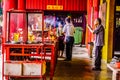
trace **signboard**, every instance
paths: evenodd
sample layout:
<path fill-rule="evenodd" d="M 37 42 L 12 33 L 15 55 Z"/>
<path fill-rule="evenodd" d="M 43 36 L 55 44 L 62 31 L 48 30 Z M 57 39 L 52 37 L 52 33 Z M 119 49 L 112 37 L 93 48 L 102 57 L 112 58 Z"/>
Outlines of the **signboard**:
<path fill-rule="evenodd" d="M 63 5 L 47 5 L 47 10 L 63 10 Z"/>
<path fill-rule="evenodd" d="M 116 11 L 120 11 L 120 6 L 116 6 Z"/>

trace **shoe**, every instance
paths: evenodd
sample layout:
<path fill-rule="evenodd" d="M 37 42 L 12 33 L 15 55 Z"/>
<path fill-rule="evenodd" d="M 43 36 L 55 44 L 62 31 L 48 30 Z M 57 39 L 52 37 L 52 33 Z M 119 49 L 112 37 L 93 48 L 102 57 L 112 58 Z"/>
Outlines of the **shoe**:
<path fill-rule="evenodd" d="M 101 68 L 92 68 L 92 70 L 97 71 L 101 71 Z"/>
<path fill-rule="evenodd" d="M 61 58 L 62 58 L 62 56 L 58 56 Z"/>
<path fill-rule="evenodd" d="M 63 61 L 72 61 L 70 59 L 66 59 Z"/>

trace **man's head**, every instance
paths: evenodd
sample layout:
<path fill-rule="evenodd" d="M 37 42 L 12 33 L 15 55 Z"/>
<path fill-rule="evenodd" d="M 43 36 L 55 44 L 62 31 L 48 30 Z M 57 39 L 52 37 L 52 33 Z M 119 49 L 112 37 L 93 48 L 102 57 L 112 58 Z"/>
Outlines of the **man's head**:
<path fill-rule="evenodd" d="M 95 26 L 96 24 L 96 26 L 101 24 L 101 20 L 102 19 L 99 18 L 95 19 L 94 24 Z"/>
<path fill-rule="evenodd" d="M 66 23 L 71 23 L 71 21 L 72 21 L 70 16 L 68 16 L 65 20 Z"/>

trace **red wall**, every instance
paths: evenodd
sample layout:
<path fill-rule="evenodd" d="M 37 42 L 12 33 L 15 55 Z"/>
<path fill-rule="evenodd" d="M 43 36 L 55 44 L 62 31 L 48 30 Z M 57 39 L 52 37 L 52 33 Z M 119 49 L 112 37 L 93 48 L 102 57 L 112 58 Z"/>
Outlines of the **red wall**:
<path fill-rule="evenodd" d="M 57 0 L 26 0 L 26 9 L 37 9 L 46 10 L 47 5 L 58 5 L 56 4 L 61 5 L 63 5 L 63 9 L 66 11 L 87 11 L 87 0 L 73 0 L 75 1 L 71 0 L 58 0 L 58 3 Z"/>
<path fill-rule="evenodd" d="M 25 0 L 17 0 L 18 2 L 18 10 L 24 10 L 25 8 L 25 4 L 24 6 Z"/>

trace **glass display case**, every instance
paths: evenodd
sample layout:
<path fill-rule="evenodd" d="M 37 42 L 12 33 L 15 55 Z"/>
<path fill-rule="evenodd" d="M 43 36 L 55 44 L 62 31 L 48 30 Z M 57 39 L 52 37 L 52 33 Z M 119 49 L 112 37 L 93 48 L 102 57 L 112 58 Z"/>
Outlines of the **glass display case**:
<path fill-rule="evenodd" d="M 8 12 L 7 13 L 7 37 L 6 42 L 15 43 L 39 43 L 43 42 L 43 26 L 44 28 L 43 23 L 43 12 L 24 12 L 24 11 L 22 12 L 18 11 L 20 12 L 14 11 L 10 11 Z"/>
<path fill-rule="evenodd" d="M 43 13 L 44 12 L 38 12 L 31 11 L 33 12 L 21 11 L 8 11 L 7 14 L 7 29 L 5 36 L 6 34 L 6 43 L 2 43 L 4 44 L 3 60 L 3 67 L 5 71 L 2 72 L 4 72 L 8 71 L 9 67 L 8 68 L 4 67 L 4 66 L 6 66 L 6 62 L 7 63 L 11 65 L 13 65 L 11 68 L 13 69 L 14 68 L 13 62 L 18 63 L 19 63 L 20 61 L 21 65 L 25 65 L 24 64 L 29 62 L 29 64 L 35 64 L 33 65 L 40 63 L 42 64 L 42 60 L 45 64 L 46 61 L 49 61 L 50 63 L 50 78 L 52 79 L 53 77 L 56 63 L 58 50 L 57 45 L 58 45 L 56 41 L 56 43 L 51 43 L 51 37 L 50 39 L 49 36 L 49 32 L 53 30 L 53 28 L 46 28 L 46 26 L 44 26 Z M 44 77 L 44 75 L 36 74 L 38 75 L 24 75 L 24 72 L 27 71 L 23 69 L 23 66 L 22 66 L 20 72 L 21 73 L 22 73 L 21 75 L 11 74 L 11 75 L 6 73 L 6 74 L 2 76 L 5 76 L 7 78 L 11 79 L 16 77 L 17 75 L 17 79 L 20 78 L 37 78 Z M 13 72 L 9 71 L 8 73 L 12 73 L 16 71 L 13 70 Z M 41 68 L 40 65 L 37 66 L 39 66 L 38 69 L 42 69 Z M 46 42 L 50 42 L 49 44 L 46 44 Z M 4 55 L 4 54 L 6 54 L 5 58 Z M 54 33 L 51 34 L 54 35 Z M 40 70 L 38 71 L 42 72 Z M 30 70 L 29 72 L 31 73 Z"/>
<path fill-rule="evenodd" d="M 7 34 L 7 41 L 12 43 L 25 42 L 25 37 L 22 35 L 26 35 L 27 32 L 24 30 L 27 29 L 26 25 L 26 21 L 27 21 L 25 16 L 27 15 L 24 13 L 14 13 L 8 12 L 7 15 L 7 32 L 6 30 Z"/>
<path fill-rule="evenodd" d="M 55 40 L 56 35 L 56 31 L 55 22 L 56 24 L 55 20 L 55 16 L 49 15 L 50 16 L 47 15 L 45 16 L 44 17 L 44 38 L 45 42 L 51 42 Z"/>
<path fill-rule="evenodd" d="M 38 43 L 42 42 L 42 29 L 43 31 L 42 26 L 43 28 L 42 22 L 43 18 L 42 20 L 42 14 L 40 13 L 28 13 L 28 43 Z"/>

